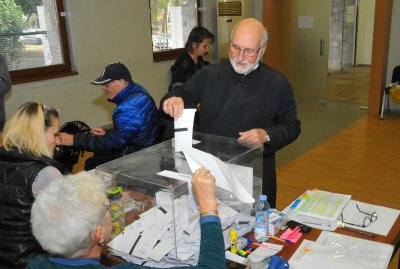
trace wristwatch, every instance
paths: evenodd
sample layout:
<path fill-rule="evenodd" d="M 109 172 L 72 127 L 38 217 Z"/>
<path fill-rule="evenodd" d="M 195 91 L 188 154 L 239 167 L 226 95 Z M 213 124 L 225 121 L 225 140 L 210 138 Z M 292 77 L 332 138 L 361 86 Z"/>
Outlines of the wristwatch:
<path fill-rule="evenodd" d="M 267 132 L 266 130 L 265 141 L 264 143 L 269 143 L 270 141 L 270 137 Z"/>

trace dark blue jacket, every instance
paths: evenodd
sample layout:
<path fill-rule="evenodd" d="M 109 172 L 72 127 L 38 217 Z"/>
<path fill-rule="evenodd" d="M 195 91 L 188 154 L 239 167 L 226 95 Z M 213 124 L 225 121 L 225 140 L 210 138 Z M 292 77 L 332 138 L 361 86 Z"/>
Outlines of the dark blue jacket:
<path fill-rule="evenodd" d="M 141 85 L 134 83 L 130 83 L 127 87 L 120 92 L 112 99 L 107 101 L 117 104 L 113 112 L 113 122 L 114 128 L 110 130 L 103 136 L 93 136 L 82 133 L 74 135 L 74 147 L 101 154 L 108 154 L 125 155 L 143 149 L 159 142 L 159 137 L 158 110 L 153 99 L 146 90 Z"/>

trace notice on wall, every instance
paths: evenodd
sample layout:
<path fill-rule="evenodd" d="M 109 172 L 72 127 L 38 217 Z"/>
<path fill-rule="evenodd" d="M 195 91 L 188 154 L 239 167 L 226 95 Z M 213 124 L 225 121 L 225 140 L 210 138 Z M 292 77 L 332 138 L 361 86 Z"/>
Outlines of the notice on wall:
<path fill-rule="evenodd" d="M 314 28 L 314 16 L 299 16 L 298 19 L 298 27 L 299 29 L 306 28 Z"/>

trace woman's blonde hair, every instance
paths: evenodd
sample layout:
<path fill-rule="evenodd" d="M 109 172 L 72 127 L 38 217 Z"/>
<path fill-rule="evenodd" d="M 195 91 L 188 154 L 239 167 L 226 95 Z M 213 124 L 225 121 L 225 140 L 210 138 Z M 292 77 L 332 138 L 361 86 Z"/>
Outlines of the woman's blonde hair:
<path fill-rule="evenodd" d="M 14 149 L 23 152 L 27 152 L 39 157 L 47 157 L 52 158 L 53 154 L 52 150 L 48 147 L 46 135 L 46 130 L 53 125 L 54 118 L 58 118 L 58 112 L 54 108 L 48 107 L 38 103 L 32 102 L 28 102 L 19 107 L 17 111 L 5 125 L 3 136 L 3 145 L 6 150 L 10 150 Z"/>

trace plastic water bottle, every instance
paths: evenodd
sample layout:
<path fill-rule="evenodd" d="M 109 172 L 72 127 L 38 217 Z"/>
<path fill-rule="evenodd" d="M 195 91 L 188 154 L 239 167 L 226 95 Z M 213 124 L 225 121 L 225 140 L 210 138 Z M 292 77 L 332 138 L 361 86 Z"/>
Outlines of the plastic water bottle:
<path fill-rule="evenodd" d="M 268 228 L 269 222 L 269 213 L 270 207 L 266 195 L 260 195 L 255 207 L 255 218 L 254 236 L 256 240 L 260 242 L 264 242 L 268 240 L 269 238 L 269 232 Z"/>
<path fill-rule="evenodd" d="M 122 196 L 123 191 L 122 187 L 121 187 L 115 186 L 117 187 L 110 187 L 106 188 L 106 192 L 108 197 L 110 201 L 110 211 L 112 226 L 112 230 L 111 237 L 113 238 L 125 229 L 125 216 L 123 203 Z"/>

